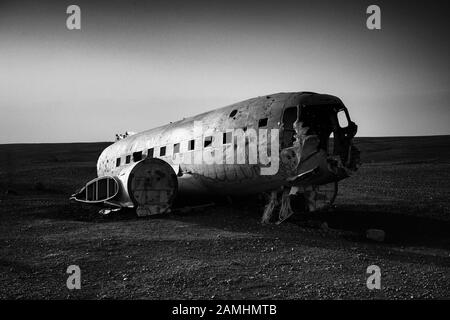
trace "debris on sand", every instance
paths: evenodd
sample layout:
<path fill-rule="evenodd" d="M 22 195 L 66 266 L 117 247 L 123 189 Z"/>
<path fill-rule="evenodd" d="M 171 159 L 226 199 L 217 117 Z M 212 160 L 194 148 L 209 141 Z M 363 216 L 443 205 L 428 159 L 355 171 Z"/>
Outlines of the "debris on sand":
<path fill-rule="evenodd" d="M 369 229 L 366 231 L 366 235 L 367 239 L 373 240 L 379 242 L 383 242 L 385 239 L 385 233 L 383 230 L 377 229 Z"/>

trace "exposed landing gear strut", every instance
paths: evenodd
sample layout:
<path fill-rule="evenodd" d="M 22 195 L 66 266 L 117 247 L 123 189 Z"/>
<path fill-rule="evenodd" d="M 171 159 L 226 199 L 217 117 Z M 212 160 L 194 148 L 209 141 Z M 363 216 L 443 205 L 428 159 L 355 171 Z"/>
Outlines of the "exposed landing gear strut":
<path fill-rule="evenodd" d="M 278 211 L 278 220 L 274 223 L 279 224 L 291 216 L 296 213 L 314 212 L 330 208 L 333 204 L 337 195 L 338 189 L 338 182 L 334 182 L 329 184 L 318 186 L 300 187 L 296 186 L 288 187 L 284 187 L 280 190 L 274 190 L 270 193 L 267 205 L 265 206 L 261 222 L 265 224 L 271 223 L 274 212 Z"/>

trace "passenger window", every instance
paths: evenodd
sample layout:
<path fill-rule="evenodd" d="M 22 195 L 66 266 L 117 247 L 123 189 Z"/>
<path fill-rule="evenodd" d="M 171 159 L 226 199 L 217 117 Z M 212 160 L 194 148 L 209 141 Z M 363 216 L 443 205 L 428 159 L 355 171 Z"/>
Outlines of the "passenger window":
<path fill-rule="evenodd" d="M 180 152 L 180 143 L 178 143 L 174 144 L 174 146 L 173 153 L 175 154 Z"/>
<path fill-rule="evenodd" d="M 205 137 L 204 142 L 204 146 L 205 148 L 208 147 L 212 146 L 213 137 L 211 136 L 207 136 L 209 137 Z"/>
<path fill-rule="evenodd" d="M 131 156 L 129 155 L 126 156 L 126 162 L 125 160 L 126 164 L 128 164 L 130 163 Z"/>
<path fill-rule="evenodd" d="M 259 128 L 264 127 L 266 127 L 268 123 L 268 118 L 263 118 L 259 120 L 258 125 Z"/>
<path fill-rule="evenodd" d="M 154 156 L 154 148 L 150 148 L 149 150 L 148 148 L 148 152 L 147 157 L 149 158 L 153 158 Z"/>
<path fill-rule="evenodd" d="M 166 147 L 164 146 L 165 147 L 161 147 L 160 150 L 160 156 L 165 156 L 166 152 Z"/>
<path fill-rule="evenodd" d="M 227 132 L 223 133 L 223 144 L 228 144 L 232 142 L 232 132 Z"/>
<path fill-rule="evenodd" d="M 142 151 L 137 151 L 139 152 L 134 152 L 133 155 L 133 160 L 134 162 L 138 162 L 138 161 L 142 160 Z"/>
<path fill-rule="evenodd" d="M 121 162 L 121 158 L 117 158 L 116 161 L 116 167 L 119 167 Z"/>
<path fill-rule="evenodd" d="M 195 140 L 190 140 L 188 143 L 188 151 L 194 150 L 195 146 Z"/>
<path fill-rule="evenodd" d="M 346 114 L 344 110 L 340 110 L 337 114 L 338 121 L 339 125 L 341 128 L 345 128 L 348 127 L 348 122 Z"/>

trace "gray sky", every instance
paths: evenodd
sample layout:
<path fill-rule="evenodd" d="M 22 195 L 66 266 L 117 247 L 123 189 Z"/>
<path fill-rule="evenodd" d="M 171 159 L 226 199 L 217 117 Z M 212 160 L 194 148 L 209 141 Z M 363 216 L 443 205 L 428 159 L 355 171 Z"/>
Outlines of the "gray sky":
<path fill-rule="evenodd" d="M 0 7 L 0 143 L 43 142 L 110 141 L 117 132 L 144 130 L 259 95 L 290 91 L 312 91 L 337 95 L 345 102 L 353 119 L 359 126 L 359 136 L 421 135 L 450 134 L 449 124 L 450 116 L 449 36 L 446 26 L 449 4 L 437 1 L 348 1 L 344 4 L 336 1 L 249 1 L 243 4 L 238 1 L 161 1 L 111 1 L 99 2 L 70 0 L 49 2 L 2 1 Z M 366 28 L 366 7 L 371 4 L 380 5 L 382 13 L 382 30 L 372 32 Z M 66 30 L 66 7 L 77 3 L 82 9 L 82 31 Z"/>

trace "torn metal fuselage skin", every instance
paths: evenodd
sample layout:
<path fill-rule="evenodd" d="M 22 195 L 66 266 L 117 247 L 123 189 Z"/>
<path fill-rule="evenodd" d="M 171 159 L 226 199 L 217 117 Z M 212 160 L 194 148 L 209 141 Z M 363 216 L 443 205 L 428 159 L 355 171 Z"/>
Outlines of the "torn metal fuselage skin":
<path fill-rule="evenodd" d="M 129 136 L 112 144 L 103 151 L 97 162 L 98 177 L 110 176 L 120 180 L 124 191 L 113 200 L 115 204 L 125 207 L 141 207 L 140 215 L 165 212 L 169 206 L 166 199 L 174 199 L 163 194 L 167 192 L 180 196 L 194 194 L 242 195 L 269 192 L 283 188 L 300 192 L 308 188 L 336 182 L 350 176 L 359 166 L 359 151 L 351 144 L 357 130 L 356 124 L 351 121 L 348 111 L 340 99 L 334 96 L 307 92 L 295 92 L 274 94 L 251 99 Z M 152 158 L 158 158 L 169 165 L 177 177 L 177 183 L 173 183 L 167 168 L 158 163 L 170 183 L 164 183 L 159 196 L 154 195 L 155 184 L 151 176 L 140 184 L 139 191 L 142 200 L 140 205 L 133 196 L 128 179 L 133 179 L 133 166 L 143 161 L 140 172 L 144 180 L 144 172 L 150 172 Z M 267 152 L 270 162 L 262 164 L 251 159 L 251 149 L 256 147 L 259 158 L 263 149 Z M 265 130 L 272 140 L 262 141 L 257 133 Z M 217 158 L 218 154 L 222 161 L 209 162 L 205 161 L 198 162 L 194 159 Z M 147 214 L 145 208 L 156 204 L 166 210 L 147 210 Z M 268 167 L 276 167 L 272 174 L 261 174 Z M 244 161 L 236 161 L 238 153 L 244 152 Z M 225 139 L 225 132 L 233 132 L 230 139 Z M 208 137 L 213 137 L 211 145 L 204 142 Z M 239 144 L 239 136 L 244 137 L 244 144 Z M 256 135 L 252 134 L 250 129 L 255 129 Z M 275 129 L 277 140 L 273 140 Z M 177 190 L 167 190 L 173 187 Z"/>
<path fill-rule="evenodd" d="M 351 121 L 347 110 L 342 103 L 336 97 L 320 95 L 317 99 L 303 99 L 299 105 L 299 114 L 293 125 L 294 129 L 294 142 L 291 146 L 281 145 L 281 158 L 282 166 L 287 172 L 287 181 L 293 186 L 322 185 L 341 180 L 350 176 L 358 167 L 360 163 L 359 150 L 351 144 L 357 131 L 357 125 Z M 345 128 L 337 117 L 340 113 L 344 116 Z M 286 128 L 280 128 L 285 133 Z"/>

